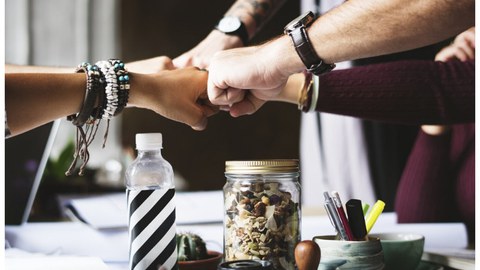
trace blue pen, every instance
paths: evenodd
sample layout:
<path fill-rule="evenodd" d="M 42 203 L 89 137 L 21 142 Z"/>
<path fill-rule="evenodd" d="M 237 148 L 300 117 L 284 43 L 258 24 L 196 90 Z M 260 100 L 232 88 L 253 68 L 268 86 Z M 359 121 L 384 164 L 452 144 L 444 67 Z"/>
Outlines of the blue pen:
<path fill-rule="evenodd" d="M 331 197 L 328 192 L 324 192 L 325 201 L 324 204 L 328 215 L 336 230 L 339 234 L 341 239 L 344 240 L 349 240 L 346 232 L 344 227 L 343 226 L 333 201 Z"/>

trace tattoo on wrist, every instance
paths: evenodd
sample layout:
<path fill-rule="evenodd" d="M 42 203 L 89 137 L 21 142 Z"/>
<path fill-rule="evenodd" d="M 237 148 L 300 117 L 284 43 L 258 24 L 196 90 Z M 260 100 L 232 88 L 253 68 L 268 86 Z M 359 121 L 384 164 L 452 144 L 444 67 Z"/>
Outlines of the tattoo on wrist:
<path fill-rule="evenodd" d="M 254 0 L 247 0 L 241 2 L 237 4 L 233 10 L 243 10 L 255 21 L 257 28 L 260 27 L 271 14 L 270 14 L 278 4 L 285 0 L 272 0 L 268 1 Z"/>

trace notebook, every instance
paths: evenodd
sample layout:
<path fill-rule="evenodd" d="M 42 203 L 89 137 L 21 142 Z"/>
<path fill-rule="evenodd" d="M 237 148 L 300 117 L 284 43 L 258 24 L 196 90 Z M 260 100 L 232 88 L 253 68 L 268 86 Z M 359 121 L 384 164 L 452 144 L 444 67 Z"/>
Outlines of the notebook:
<path fill-rule="evenodd" d="M 61 119 L 44 125 L 27 132 L 5 140 L 5 225 L 18 225 L 27 222 L 46 164 L 48 160 Z"/>

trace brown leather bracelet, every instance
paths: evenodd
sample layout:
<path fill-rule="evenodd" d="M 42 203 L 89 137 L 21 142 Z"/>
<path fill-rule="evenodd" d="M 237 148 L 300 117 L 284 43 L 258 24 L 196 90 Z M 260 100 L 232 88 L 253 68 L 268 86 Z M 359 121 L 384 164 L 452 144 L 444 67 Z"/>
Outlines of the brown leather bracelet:
<path fill-rule="evenodd" d="M 95 65 L 89 67 L 86 65 L 80 65 L 74 72 L 84 72 L 86 75 L 86 91 L 84 101 L 81 109 L 79 113 L 67 116 L 67 120 L 71 121 L 76 126 L 83 126 L 87 121 L 92 113 L 94 109 L 95 103 L 102 87 L 100 80 L 100 73 Z"/>
<path fill-rule="evenodd" d="M 303 73 L 305 77 L 304 83 L 298 97 L 298 109 L 302 111 L 304 111 L 309 108 L 308 104 L 311 96 L 311 91 L 313 82 L 313 78 L 312 73 L 309 72 L 305 70 Z"/>

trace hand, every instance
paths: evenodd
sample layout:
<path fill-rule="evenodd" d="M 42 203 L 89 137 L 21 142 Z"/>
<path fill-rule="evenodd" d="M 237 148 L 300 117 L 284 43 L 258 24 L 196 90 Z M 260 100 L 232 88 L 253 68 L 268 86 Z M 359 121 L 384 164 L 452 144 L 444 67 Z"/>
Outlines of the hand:
<path fill-rule="evenodd" d="M 195 47 L 181 55 L 173 60 L 173 64 L 178 68 L 190 66 L 194 66 L 202 68 L 207 68 L 209 65 L 211 59 L 216 52 L 224 50 L 239 47 L 243 45 L 239 37 L 225 34 L 217 30 L 213 30 L 208 36 Z"/>
<path fill-rule="evenodd" d="M 277 56 L 285 54 L 266 43 L 265 45 L 234 49 L 220 52 L 213 57 L 209 68 L 208 91 L 208 96 L 213 104 L 220 105 L 222 110 L 229 110 L 232 117 L 255 113 L 267 100 L 273 100 L 283 89 L 290 74 L 294 72 L 285 68 L 285 62 L 288 63 L 288 59 Z"/>
<path fill-rule="evenodd" d="M 452 44 L 444 48 L 436 55 L 435 60 L 444 62 L 449 60 L 456 59 L 462 61 L 466 61 L 475 58 L 475 26 L 458 35 L 454 40 Z M 423 132 L 432 136 L 439 136 L 444 134 L 452 128 L 450 126 L 442 125 L 422 125 L 421 128 Z"/>
<path fill-rule="evenodd" d="M 131 105 L 140 107 L 150 109 L 163 116 L 172 120 L 184 123 L 191 126 L 194 130 L 202 130 L 206 128 L 208 117 L 218 112 L 218 108 L 214 106 L 209 102 L 206 91 L 208 73 L 192 67 L 174 70 L 166 70 L 153 74 L 132 74 L 132 83 L 137 82 L 130 91 L 132 100 Z"/>
<path fill-rule="evenodd" d="M 461 61 L 465 61 L 470 60 L 475 58 L 475 27 L 473 27 L 463 32 L 457 36 L 452 44 L 444 48 L 436 55 L 435 60 L 438 61 L 446 61 L 454 59 L 457 59 Z"/>
<path fill-rule="evenodd" d="M 172 61 L 169 57 L 165 56 L 158 56 L 160 57 L 156 57 L 148 59 L 131 62 L 126 64 L 126 66 L 129 72 L 139 73 L 143 73 L 147 74 L 156 73 L 165 70 L 171 70 L 175 68 Z"/>

